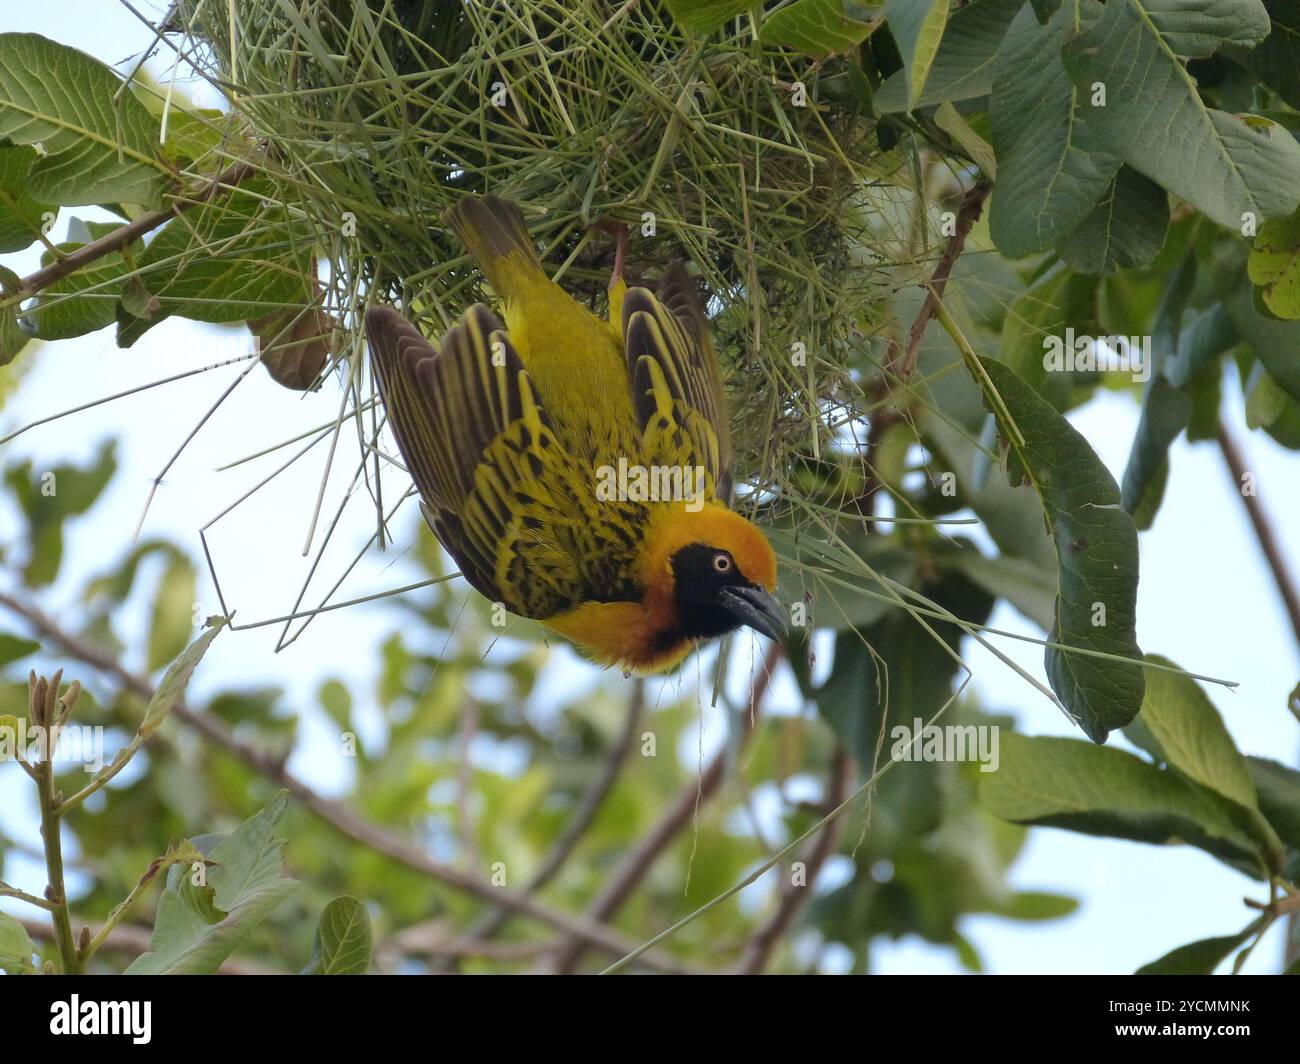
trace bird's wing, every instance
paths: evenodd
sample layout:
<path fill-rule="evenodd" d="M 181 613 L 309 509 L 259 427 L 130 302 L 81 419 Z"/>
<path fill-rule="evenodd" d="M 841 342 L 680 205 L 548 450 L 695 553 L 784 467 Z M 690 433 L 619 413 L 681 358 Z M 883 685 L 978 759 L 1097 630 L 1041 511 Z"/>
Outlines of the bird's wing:
<path fill-rule="evenodd" d="M 717 357 L 709 336 L 704 310 L 690 278 L 679 264 L 668 268 L 656 295 L 641 287 L 628 290 L 622 301 L 622 325 L 630 388 L 647 455 L 664 464 L 701 466 L 706 470 L 714 496 L 726 502 L 731 495 L 732 455 L 727 411 Z"/>
<path fill-rule="evenodd" d="M 473 588 L 522 616 L 546 617 L 585 599 L 586 579 L 572 548 L 573 526 L 583 519 L 574 512 L 574 494 L 589 482 L 557 440 L 550 419 L 537 400 L 532 381 L 496 317 L 484 305 L 474 305 L 435 349 L 409 322 L 391 308 L 374 308 L 366 314 L 372 361 L 390 426 L 423 501 L 426 518 Z"/>

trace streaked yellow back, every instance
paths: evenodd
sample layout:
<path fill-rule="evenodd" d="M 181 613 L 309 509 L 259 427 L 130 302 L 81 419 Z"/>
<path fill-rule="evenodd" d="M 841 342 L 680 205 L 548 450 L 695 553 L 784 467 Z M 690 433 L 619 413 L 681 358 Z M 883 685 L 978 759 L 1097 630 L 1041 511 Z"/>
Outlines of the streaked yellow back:
<path fill-rule="evenodd" d="M 620 456 L 636 462 L 641 441 L 632 406 L 621 344 L 611 326 L 580 305 L 532 263 L 510 254 L 495 268 L 502 291 L 504 317 L 509 335 L 531 375 L 541 401 L 555 423 L 557 435 L 578 454 L 590 455 L 596 465 L 616 462 Z"/>

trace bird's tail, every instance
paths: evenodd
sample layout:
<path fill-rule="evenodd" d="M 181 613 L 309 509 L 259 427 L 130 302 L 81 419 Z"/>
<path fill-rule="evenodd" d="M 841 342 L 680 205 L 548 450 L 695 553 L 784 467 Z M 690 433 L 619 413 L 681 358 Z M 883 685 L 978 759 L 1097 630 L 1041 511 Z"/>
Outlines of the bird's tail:
<path fill-rule="evenodd" d="M 545 275 L 534 244 L 519 208 L 512 202 L 490 195 L 480 197 L 467 194 L 443 213 L 443 220 L 459 237 L 469 249 L 495 293 L 505 299 L 513 299 L 521 283 Z"/>

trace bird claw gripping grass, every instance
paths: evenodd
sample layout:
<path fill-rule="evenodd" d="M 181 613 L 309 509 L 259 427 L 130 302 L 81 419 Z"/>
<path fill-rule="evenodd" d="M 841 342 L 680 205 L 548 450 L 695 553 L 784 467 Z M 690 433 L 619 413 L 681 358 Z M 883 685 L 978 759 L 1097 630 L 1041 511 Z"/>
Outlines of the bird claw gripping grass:
<path fill-rule="evenodd" d="M 504 324 L 483 304 L 475 304 L 435 347 L 391 307 L 374 307 L 365 316 L 372 361 L 388 419 L 419 492 L 427 522 L 475 589 L 518 615 L 543 621 L 600 663 L 645 672 L 662 671 L 679 663 L 699 641 L 748 626 L 774 639 L 784 637 L 784 614 L 774 598 L 777 560 L 762 531 L 725 506 L 732 461 L 727 414 L 715 353 L 693 285 L 680 267 L 667 269 L 656 293 L 613 279 L 608 322 L 581 306 L 545 273 L 518 207 L 497 197 L 465 197 L 447 212 L 447 223 L 468 245 L 503 304 Z M 615 468 L 648 471 L 642 490 L 607 490 Z"/>

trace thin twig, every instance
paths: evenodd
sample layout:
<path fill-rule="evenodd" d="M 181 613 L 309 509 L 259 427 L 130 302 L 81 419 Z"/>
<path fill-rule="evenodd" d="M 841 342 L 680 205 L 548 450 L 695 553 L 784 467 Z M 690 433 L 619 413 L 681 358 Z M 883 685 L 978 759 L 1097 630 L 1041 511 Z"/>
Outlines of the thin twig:
<path fill-rule="evenodd" d="M 401 929 L 375 949 L 377 967 L 384 964 L 390 967 L 394 956 L 426 956 L 436 960 L 441 957 L 452 956 L 458 958 L 482 958 L 505 962 L 530 960 L 553 948 L 555 943 L 545 940 L 499 942 L 477 939 L 459 934 L 442 917 L 418 923 Z"/>
<path fill-rule="evenodd" d="M 1246 511 L 1262 553 L 1271 571 L 1298 646 L 1300 646 L 1300 591 L 1284 557 L 1273 525 L 1257 495 L 1243 490 L 1243 480 L 1249 473 L 1241 447 L 1225 424 L 1220 422 L 1217 435 L 1217 442 Z"/>
<path fill-rule="evenodd" d="M 631 697 L 622 733 L 607 755 L 601 772 L 586 790 L 560 837 L 550 849 L 538 870 L 523 888 L 524 894 L 533 895 L 556 875 L 587 832 L 620 774 L 624 761 L 635 744 L 645 705 L 645 680 L 637 679 L 633 684 Z M 471 927 L 464 938 L 452 944 L 455 948 L 447 952 L 456 956 L 474 956 L 474 951 L 469 947 L 475 942 L 482 944 L 498 933 L 510 920 L 514 913 L 509 908 L 499 908 Z"/>
<path fill-rule="evenodd" d="M 825 861 L 834 850 L 840 836 L 842 822 L 837 819 L 826 823 L 810 841 L 801 861 L 804 866 L 802 881 L 798 886 L 791 880 L 782 879 L 777 906 L 768 918 L 751 936 L 736 970 L 740 974 L 760 974 L 767 964 L 773 950 L 810 897 L 815 882 Z M 847 798 L 853 773 L 853 760 L 842 747 L 837 747 L 830 769 L 823 812 L 828 812 L 837 807 Z"/>
<path fill-rule="evenodd" d="M 62 673 L 59 669 L 48 682 L 44 677 L 38 679 L 33 671 L 29 676 L 29 720 L 45 731 L 43 755 L 35 768 L 47 878 L 46 898 L 51 904 L 50 910 L 64 974 L 78 974 L 81 970 L 76 942 L 74 938 L 68 909 L 63 864 L 58 806 L 61 799 L 55 784 L 53 762 L 58 730 L 75 700 L 79 688 L 77 684 L 71 684 L 65 700 L 60 702 L 58 694 Z"/>
<path fill-rule="evenodd" d="M 55 905 L 47 900 L 30 894 L 0 880 L 0 897 L 6 897 L 21 901 L 51 913 L 56 909 Z"/>
<path fill-rule="evenodd" d="M 899 758 L 891 756 L 884 764 L 879 766 L 859 787 L 834 809 L 766 861 L 753 870 L 739 882 L 719 894 L 640 945 L 637 950 L 604 969 L 600 974 L 614 974 L 623 970 L 645 952 L 658 946 L 701 917 L 729 900 L 754 883 L 822 829 L 827 822 L 837 819 L 863 797 L 872 793 L 882 778 L 901 762 Z M 971 679 L 969 672 L 956 689 L 928 720 L 927 727 L 936 723 L 963 694 Z M 926 733 L 926 729 L 918 729 L 908 749 L 915 747 Z"/>
<path fill-rule="evenodd" d="M 645 704 L 645 680 L 637 679 L 632 685 L 632 692 L 623 730 L 617 742 L 610 750 L 601 773 L 584 794 L 579 806 L 568 823 L 562 836 L 554 845 L 544 860 L 542 866 L 529 882 L 526 890 L 533 893 L 550 881 L 558 872 L 592 823 L 617 779 L 624 761 L 635 744 Z"/>
<path fill-rule="evenodd" d="M 255 357 L 257 354 L 248 354 L 190 370 L 141 385 L 46 416 L 30 422 L 0 438 L 0 445 L 7 443 L 33 428 L 85 410 L 100 405 L 147 390 Z"/>
<path fill-rule="evenodd" d="M 104 949 L 137 956 L 150 951 L 152 932 L 147 928 L 131 924 L 119 924 L 110 931 L 103 941 Z M 272 975 L 285 973 L 253 962 L 238 960 L 231 958 L 222 964 L 217 974 L 226 975 Z M 50 925 L 35 919 L 19 918 L 19 921 L 32 939 L 45 941 L 52 940 L 54 933 Z M 83 924 L 79 918 L 76 923 Z"/>
<path fill-rule="evenodd" d="M 463 856 L 462 862 L 467 868 L 483 867 L 484 863 L 477 845 L 475 819 L 471 809 L 474 791 L 474 767 L 472 759 L 473 742 L 480 728 L 481 712 L 479 701 L 466 693 L 463 703 L 457 757 L 455 816 L 456 830 Z"/>
<path fill-rule="evenodd" d="M 6 297 L 16 297 L 20 301 L 36 294 L 55 282 L 83 267 L 126 246 L 143 235 L 159 227 L 176 216 L 215 197 L 219 192 L 237 186 L 255 171 L 252 163 L 242 162 L 230 167 L 217 176 L 204 188 L 195 194 L 178 196 L 169 207 L 146 214 L 132 222 L 126 223 L 101 237 L 86 244 L 23 278 L 15 290 L 6 293 Z"/>
<path fill-rule="evenodd" d="M 158 489 L 174 464 L 208 421 L 238 386 L 260 363 L 252 362 L 229 385 L 189 431 L 185 438 L 153 479 L 145 502 L 132 537 L 132 542 L 138 541 L 144 523 Z"/>
<path fill-rule="evenodd" d="M 915 369 L 924 332 L 937 309 L 951 271 L 965 244 L 968 234 L 979 216 L 990 190 L 990 184 L 982 181 L 973 186 L 966 194 L 958 211 L 954 229 L 929 281 L 927 297 L 909 332 L 908 344 L 897 370 L 897 375 L 906 381 Z"/>
<path fill-rule="evenodd" d="M 587 919 L 604 923 L 613 917 L 649 871 L 654 862 L 680 832 L 689 824 L 701 805 L 714 794 L 724 779 L 729 757 L 726 749 L 719 752 L 699 776 L 681 789 L 656 824 L 636 848 L 629 853 L 612 873 L 586 914 Z M 747 742 L 755 729 L 760 707 L 783 650 L 781 644 L 772 644 L 751 687 L 748 709 L 741 717 L 741 745 Z M 553 970 L 560 973 L 570 973 L 575 970 L 587 948 L 584 942 L 571 938 L 562 944 L 552 963 Z"/>
<path fill-rule="evenodd" d="M 86 964 L 106 941 L 125 916 L 159 874 L 175 864 L 201 859 L 202 855 L 189 843 L 171 850 L 165 855 L 152 861 L 144 873 L 122 902 L 113 908 L 98 931 L 92 934 L 88 931 L 79 951 L 81 965 Z"/>
<path fill-rule="evenodd" d="M 1241 498 L 1262 553 L 1271 571 L 1298 646 L 1300 646 L 1300 592 L 1281 549 L 1272 521 L 1254 492 L 1248 493 L 1244 490 L 1244 479 L 1248 473 L 1246 461 L 1241 447 L 1224 422 L 1220 421 L 1216 440 L 1233 480 L 1235 489 Z M 1300 915 L 1293 911 L 1289 914 L 1283 961 L 1284 971 L 1300 958 Z"/>

